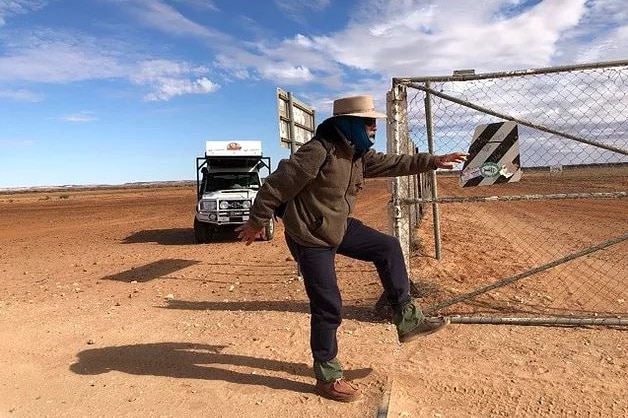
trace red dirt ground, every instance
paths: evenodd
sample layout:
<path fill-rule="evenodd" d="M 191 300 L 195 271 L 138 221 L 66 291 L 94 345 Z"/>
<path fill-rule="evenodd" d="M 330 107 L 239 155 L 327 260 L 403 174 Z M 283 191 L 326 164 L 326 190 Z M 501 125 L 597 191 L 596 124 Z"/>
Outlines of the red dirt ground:
<path fill-rule="evenodd" d="M 324 399 L 313 393 L 308 337 L 309 319 L 306 297 L 284 243 L 280 224 L 274 240 L 246 246 L 226 234 L 215 243 L 200 245 L 193 243 L 194 189 L 188 186 L 0 195 L 0 417 L 370 417 L 435 417 L 538 416 L 628 416 L 628 335 L 623 329 L 536 327 L 451 324 L 445 331 L 407 345 L 398 345 L 393 326 L 375 316 L 372 309 L 381 291 L 373 266 L 340 257 L 336 263 L 345 305 L 345 319 L 339 331 L 340 356 L 347 373 L 363 390 L 362 399 L 345 405 Z M 446 243 L 444 261 L 414 257 L 413 270 L 442 274 L 439 279 L 459 285 L 450 275 L 472 270 L 479 259 L 464 255 L 469 247 L 455 233 L 463 234 L 442 217 Z M 389 198 L 386 181 L 369 180 L 359 200 L 356 216 L 382 230 L 387 228 L 386 205 Z M 554 211 L 535 204 L 534 219 L 556 216 Z M 617 211 L 615 222 L 625 225 L 626 211 Z"/>

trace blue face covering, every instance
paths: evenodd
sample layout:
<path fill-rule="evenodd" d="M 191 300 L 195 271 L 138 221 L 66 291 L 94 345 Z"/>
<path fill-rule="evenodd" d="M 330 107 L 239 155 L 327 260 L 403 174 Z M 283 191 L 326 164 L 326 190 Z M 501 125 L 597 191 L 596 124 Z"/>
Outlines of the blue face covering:
<path fill-rule="evenodd" d="M 345 136 L 354 146 L 357 152 L 364 152 L 374 145 L 375 138 L 370 138 L 367 134 L 364 118 L 353 116 L 338 116 L 333 119 L 335 124 Z"/>

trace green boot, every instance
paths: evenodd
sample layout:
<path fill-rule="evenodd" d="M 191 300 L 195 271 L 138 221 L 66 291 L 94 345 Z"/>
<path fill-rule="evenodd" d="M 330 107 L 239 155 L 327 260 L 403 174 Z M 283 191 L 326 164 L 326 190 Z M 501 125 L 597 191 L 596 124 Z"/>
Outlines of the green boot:
<path fill-rule="evenodd" d="M 393 320 L 397 330 L 399 341 L 403 343 L 411 341 L 420 336 L 431 334 L 438 331 L 449 324 L 449 320 L 445 318 L 426 318 L 421 311 L 417 309 L 413 302 L 409 301 L 394 313 Z"/>
<path fill-rule="evenodd" d="M 412 301 L 408 301 L 395 311 L 393 317 L 393 323 L 395 324 L 399 336 L 406 334 L 415 328 L 424 318 L 424 316 L 420 310 L 418 310 Z"/>

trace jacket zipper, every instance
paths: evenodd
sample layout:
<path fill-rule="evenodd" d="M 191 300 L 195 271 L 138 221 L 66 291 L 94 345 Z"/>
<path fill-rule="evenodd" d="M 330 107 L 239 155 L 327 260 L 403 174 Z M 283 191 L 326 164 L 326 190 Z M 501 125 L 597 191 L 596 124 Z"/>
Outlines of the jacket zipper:
<path fill-rule="evenodd" d="M 349 216 L 351 211 L 351 208 L 349 202 L 347 198 L 347 194 L 351 184 L 352 180 L 353 169 L 354 167 L 355 162 L 352 161 L 351 166 L 350 172 L 349 181 L 344 194 L 344 198 L 347 205 L 347 216 Z"/>

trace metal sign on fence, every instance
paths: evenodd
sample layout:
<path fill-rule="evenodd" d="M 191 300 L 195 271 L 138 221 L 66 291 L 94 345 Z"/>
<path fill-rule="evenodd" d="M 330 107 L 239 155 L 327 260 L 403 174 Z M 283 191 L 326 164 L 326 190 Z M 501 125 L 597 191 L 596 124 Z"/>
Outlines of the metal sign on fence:
<path fill-rule="evenodd" d="M 462 187 L 482 186 L 503 183 L 516 182 L 520 180 L 522 173 L 521 169 L 517 123 L 509 121 L 482 125 L 477 126 L 469 150 L 469 155 L 462 169 L 459 182 Z"/>
<path fill-rule="evenodd" d="M 282 147 L 289 148 L 294 151 L 313 137 L 315 130 L 315 112 L 313 107 L 302 102 L 294 98 L 291 93 L 285 91 L 277 87 L 278 113 L 279 122 L 280 144 Z"/>

